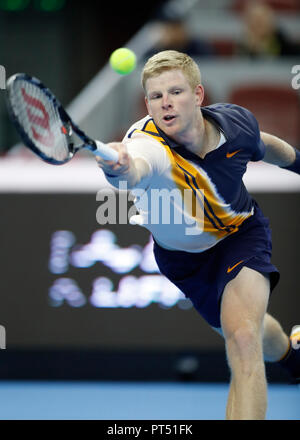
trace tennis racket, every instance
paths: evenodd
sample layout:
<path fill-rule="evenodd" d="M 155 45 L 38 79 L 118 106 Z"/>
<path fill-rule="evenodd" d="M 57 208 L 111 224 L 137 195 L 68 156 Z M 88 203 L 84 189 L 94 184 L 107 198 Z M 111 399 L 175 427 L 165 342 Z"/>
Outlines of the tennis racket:
<path fill-rule="evenodd" d="M 41 83 L 38 79 L 22 73 L 11 76 L 8 80 L 6 91 L 8 112 L 14 125 L 25 145 L 47 163 L 58 165 L 63 164 L 71 160 L 75 153 L 84 148 L 90 150 L 94 154 L 101 157 L 106 160 L 118 161 L 118 152 L 99 141 L 89 138 L 72 120 L 63 107 L 50 90 Z"/>

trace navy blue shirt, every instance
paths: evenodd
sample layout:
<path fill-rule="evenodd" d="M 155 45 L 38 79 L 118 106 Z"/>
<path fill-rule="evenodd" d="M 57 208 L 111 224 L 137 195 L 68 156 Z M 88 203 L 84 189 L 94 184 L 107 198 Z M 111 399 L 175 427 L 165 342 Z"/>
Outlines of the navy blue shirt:
<path fill-rule="evenodd" d="M 250 212 L 253 205 L 253 200 L 245 187 L 242 179 L 247 167 L 248 161 L 260 161 L 264 156 L 266 147 L 261 139 L 258 123 L 253 114 L 248 110 L 237 105 L 225 103 L 219 103 L 201 108 L 203 117 L 213 123 L 225 136 L 226 142 L 218 148 L 206 154 L 203 159 L 188 150 L 183 146 L 176 144 L 173 140 L 168 137 L 157 127 L 160 134 L 164 139 L 170 148 L 176 148 L 176 153 L 204 169 L 216 186 L 219 193 L 227 203 L 231 205 L 232 209 L 237 212 Z"/>

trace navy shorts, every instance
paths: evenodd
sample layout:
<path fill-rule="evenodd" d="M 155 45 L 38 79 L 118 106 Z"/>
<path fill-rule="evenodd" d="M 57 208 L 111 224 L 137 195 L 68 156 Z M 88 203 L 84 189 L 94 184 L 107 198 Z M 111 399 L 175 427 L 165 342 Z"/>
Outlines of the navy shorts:
<path fill-rule="evenodd" d="M 268 219 L 264 217 L 259 207 L 255 204 L 255 214 L 244 222 L 238 231 L 224 239 L 208 250 L 201 253 L 193 253 L 182 251 L 172 251 L 164 249 L 154 241 L 154 255 L 160 271 L 190 299 L 196 309 L 210 325 L 217 328 L 221 328 L 220 315 L 220 309 L 222 294 L 227 283 L 237 276 L 242 267 L 246 266 L 259 272 L 270 274 L 270 280 L 271 292 L 278 283 L 280 275 L 276 267 L 272 265 L 271 260 L 272 248 L 271 233 Z"/>

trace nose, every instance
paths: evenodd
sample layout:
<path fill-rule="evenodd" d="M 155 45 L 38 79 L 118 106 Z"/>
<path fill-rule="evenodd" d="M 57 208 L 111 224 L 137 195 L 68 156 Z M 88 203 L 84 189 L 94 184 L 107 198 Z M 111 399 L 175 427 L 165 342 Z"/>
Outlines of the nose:
<path fill-rule="evenodd" d="M 172 103 L 168 94 L 166 94 L 162 96 L 162 107 L 165 111 L 165 109 L 169 109 L 172 108 Z"/>

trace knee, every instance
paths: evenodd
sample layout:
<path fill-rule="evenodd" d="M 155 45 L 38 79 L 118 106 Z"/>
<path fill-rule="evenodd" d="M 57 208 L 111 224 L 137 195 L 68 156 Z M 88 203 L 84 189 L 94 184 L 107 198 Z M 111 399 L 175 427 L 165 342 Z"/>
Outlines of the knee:
<path fill-rule="evenodd" d="M 229 365 L 233 372 L 238 371 L 247 374 L 251 374 L 255 365 L 262 359 L 262 343 L 261 332 L 253 326 L 249 324 L 244 324 L 233 331 L 225 338 L 226 342 L 226 348 Z"/>

